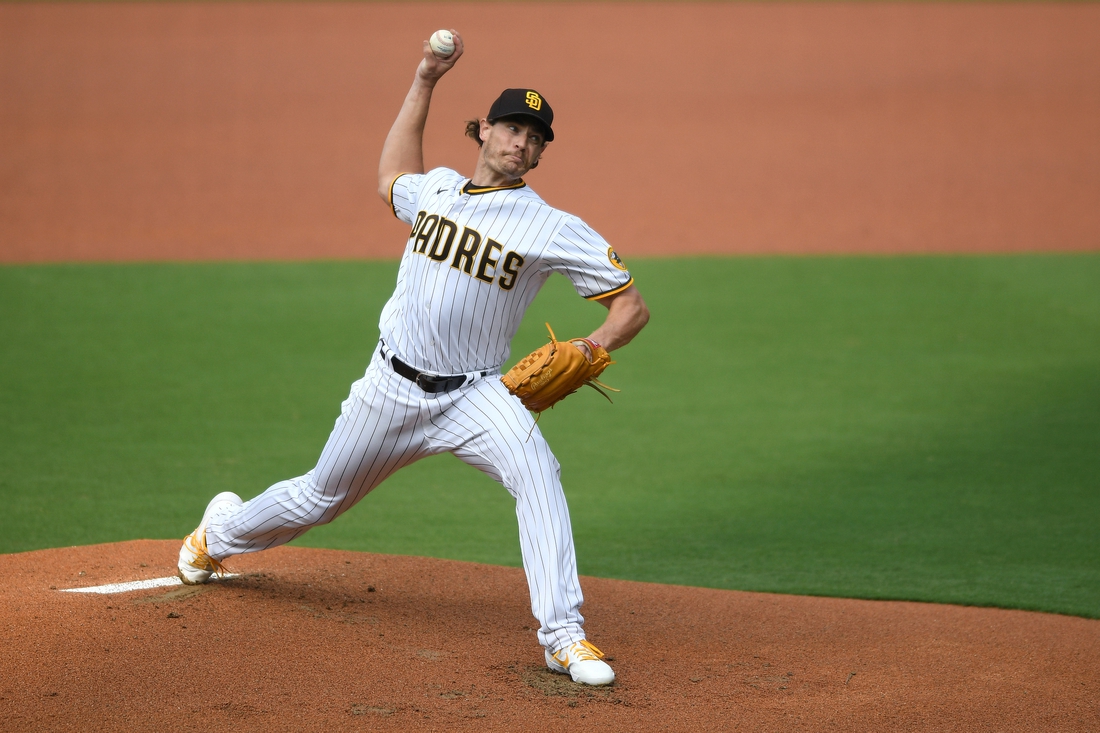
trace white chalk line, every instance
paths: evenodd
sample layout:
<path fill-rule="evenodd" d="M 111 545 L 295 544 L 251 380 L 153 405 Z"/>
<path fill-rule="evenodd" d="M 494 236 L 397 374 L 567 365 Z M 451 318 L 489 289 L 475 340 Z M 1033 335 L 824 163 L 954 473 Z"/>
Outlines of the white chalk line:
<path fill-rule="evenodd" d="M 144 580 L 87 587 L 59 589 L 63 592 L 78 593 L 113 594 L 156 588 L 184 585 L 178 575 Z M 226 574 L 223 578 L 231 578 L 238 576 L 234 574 Z M 210 580 L 215 580 L 218 576 L 213 576 Z"/>

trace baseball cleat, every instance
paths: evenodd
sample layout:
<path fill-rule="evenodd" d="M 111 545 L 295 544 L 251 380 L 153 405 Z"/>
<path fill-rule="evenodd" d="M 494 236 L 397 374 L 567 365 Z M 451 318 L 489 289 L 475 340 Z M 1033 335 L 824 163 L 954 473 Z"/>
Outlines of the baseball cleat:
<path fill-rule="evenodd" d="M 545 657 L 547 665 L 552 671 L 570 675 L 574 682 L 596 686 L 611 684 L 615 678 L 614 672 L 608 664 L 602 661 L 604 654 L 587 640 L 580 640 L 554 653 L 545 649 Z"/>
<path fill-rule="evenodd" d="M 206 540 L 206 528 L 209 521 L 216 514 L 230 507 L 243 505 L 240 497 L 231 492 L 224 492 L 215 496 L 208 505 L 201 521 L 197 528 L 185 538 L 179 554 L 178 574 L 184 584 L 193 585 L 206 583 L 213 573 L 225 574 L 225 569 L 220 562 L 208 555 Z"/>

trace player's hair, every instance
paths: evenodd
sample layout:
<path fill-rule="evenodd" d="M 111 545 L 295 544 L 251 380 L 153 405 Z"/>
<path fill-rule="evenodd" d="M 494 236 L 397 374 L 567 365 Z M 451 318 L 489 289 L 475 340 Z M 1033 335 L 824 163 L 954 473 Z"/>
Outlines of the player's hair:
<path fill-rule="evenodd" d="M 479 148 L 484 144 L 479 135 L 480 125 L 479 121 L 475 119 L 466 121 L 465 126 L 465 135 L 471 138 L 478 144 Z"/>

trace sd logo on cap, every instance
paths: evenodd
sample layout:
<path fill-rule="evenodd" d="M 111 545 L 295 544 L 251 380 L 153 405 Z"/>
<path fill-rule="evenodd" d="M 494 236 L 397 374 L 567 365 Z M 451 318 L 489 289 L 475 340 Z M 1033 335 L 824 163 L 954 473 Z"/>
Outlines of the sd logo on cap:
<path fill-rule="evenodd" d="M 534 90 L 524 89 L 505 89 L 492 105 L 487 116 L 488 121 L 492 123 L 501 118 L 515 116 L 523 116 L 533 118 L 540 122 L 545 129 L 545 141 L 550 143 L 555 137 L 552 129 L 553 115 L 552 109 L 541 94 Z"/>

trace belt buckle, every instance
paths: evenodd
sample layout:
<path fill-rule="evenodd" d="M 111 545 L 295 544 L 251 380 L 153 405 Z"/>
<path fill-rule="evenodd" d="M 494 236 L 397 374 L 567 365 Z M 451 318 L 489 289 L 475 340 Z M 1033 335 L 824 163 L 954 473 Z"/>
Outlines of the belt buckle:
<path fill-rule="evenodd" d="M 432 385 L 427 374 L 421 372 L 418 373 L 414 382 L 419 388 L 426 392 L 433 392 L 433 390 L 428 388 Z"/>

